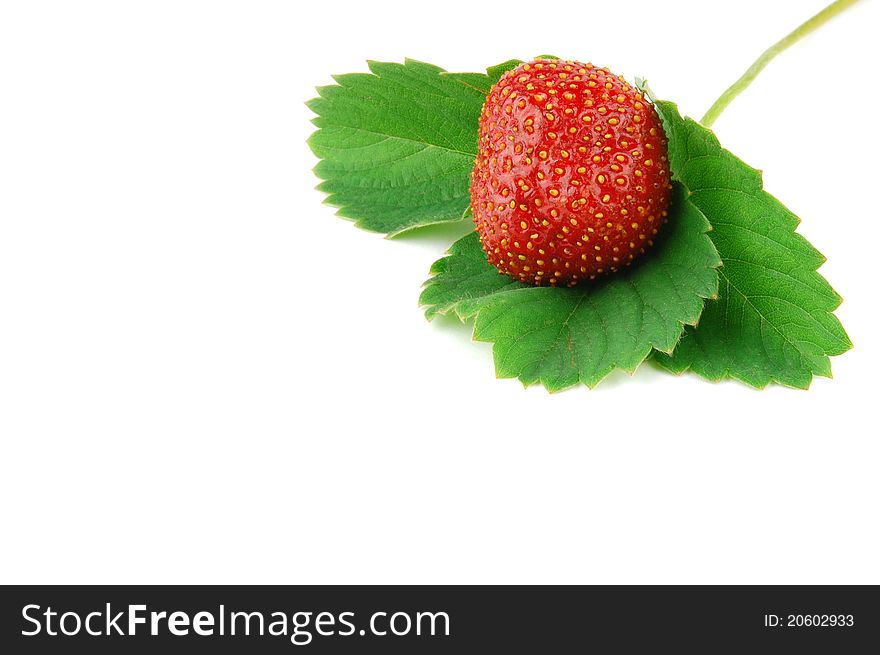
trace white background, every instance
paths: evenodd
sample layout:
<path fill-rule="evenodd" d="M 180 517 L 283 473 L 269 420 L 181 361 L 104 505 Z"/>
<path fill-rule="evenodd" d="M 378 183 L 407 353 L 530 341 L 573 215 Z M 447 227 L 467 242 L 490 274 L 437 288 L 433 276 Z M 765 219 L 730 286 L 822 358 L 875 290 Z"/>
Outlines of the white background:
<path fill-rule="evenodd" d="M 878 520 L 877 338 L 877 46 L 878 2 L 864 2 L 776 60 L 714 126 L 723 144 L 765 173 L 767 188 L 803 218 L 800 230 L 830 259 L 821 270 L 846 300 L 838 312 L 856 348 L 833 362 L 835 380 L 817 379 L 808 392 L 672 377 L 645 366 L 634 375 L 615 374 L 593 392 L 583 388 L 554 395 L 494 377 L 490 348 L 453 321 L 425 322 L 416 301 L 430 265 L 468 225 L 390 241 L 334 217 L 315 187 L 307 99 L 335 73 L 366 71 L 365 60 L 423 59 L 452 70 L 477 70 L 510 58 L 550 52 L 648 78 L 654 91 L 696 118 L 770 44 L 823 6 L 824 2 L 646 2 L 322 2 L 7 2 L 0 9 L 0 167 L 0 582 L 277 583 L 880 583 Z"/>

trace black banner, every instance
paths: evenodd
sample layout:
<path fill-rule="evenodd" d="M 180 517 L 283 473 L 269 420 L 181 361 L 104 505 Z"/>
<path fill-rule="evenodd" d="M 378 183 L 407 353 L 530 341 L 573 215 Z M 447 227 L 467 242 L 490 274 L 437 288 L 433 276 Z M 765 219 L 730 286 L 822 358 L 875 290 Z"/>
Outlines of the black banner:
<path fill-rule="evenodd" d="M 164 654 L 209 652 L 284 653 L 511 653 L 600 652 L 646 652 L 707 653 L 737 649 L 750 652 L 812 652 L 842 653 L 875 652 L 880 644 L 880 598 L 875 587 L 802 586 L 778 587 L 695 587 L 393 586 L 24 586 L 2 588 L 0 653 L 108 653 L 159 652 Z"/>

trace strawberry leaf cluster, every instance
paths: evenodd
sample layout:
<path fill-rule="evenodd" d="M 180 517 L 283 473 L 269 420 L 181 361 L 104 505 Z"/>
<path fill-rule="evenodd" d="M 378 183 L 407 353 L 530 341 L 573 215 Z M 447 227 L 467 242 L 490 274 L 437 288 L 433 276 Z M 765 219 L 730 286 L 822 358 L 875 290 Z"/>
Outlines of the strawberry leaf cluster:
<path fill-rule="evenodd" d="M 815 375 L 830 376 L 830 358 L 852 347 L 834 312 L 841 299 L 817 270 L 825 258 L 795 230 L 799 219 L 764 190 L 760 174 L 723 148 L 711 131 L 681 114 L 672 102 L 655 101 L 667 139 L 673 186 L 668 222 L 653 248 L 629 269 L 571 289 L 531 286 L 502 275 L 489 263 L 475 231 L 456 242 L 433 267 L 419 299 L 429 320 L 445 313 L 473 323 L 475 340 L 492 342 L 497 374 L 556 391 L 581 383 L 592 387 L 615 368 L 632 372 L 647 358 L 674 374 L 690 371 L 713 381 L 731 377 L 758 388 L 774 383 L 806 389 Z M 426 63 L 408 60 L 402 64 L 370 62 L 371 73 L 335 76 L 336 85 L 318 88 L 319 97 L 307 103 L 317 115 L 309 145 L 321 160 L 315 170 L 329 204 L 339 207 L 338 215 L 354 220 L 359 227 L 393 236 L 428 225 L 470 219 L 469 185 L 477 151 L 478 123 L 484 100 L 503 73 L 521 63 L 515 59 L 480 73 L 449 73 Z"/>

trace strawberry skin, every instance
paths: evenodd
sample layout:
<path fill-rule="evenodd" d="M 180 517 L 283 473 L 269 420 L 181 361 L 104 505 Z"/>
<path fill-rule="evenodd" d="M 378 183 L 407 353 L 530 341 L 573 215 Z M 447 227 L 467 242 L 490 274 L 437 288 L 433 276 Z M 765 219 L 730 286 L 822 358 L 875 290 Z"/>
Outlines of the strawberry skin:
<path fill-rule="evenodd" d="M 649 248 L 668 214 L 671 187 L 667 156 L 667 143 L 658 114 L 641 92 L 605 69 L 573 61 L 541 59 L 520 65 L 504 74 L 488 95 L 480 115 L 478 151 L 470 189 L 475 224 L 489 261 L 506 275 L 527 283 L 571 286 L 626 267 Z"/>

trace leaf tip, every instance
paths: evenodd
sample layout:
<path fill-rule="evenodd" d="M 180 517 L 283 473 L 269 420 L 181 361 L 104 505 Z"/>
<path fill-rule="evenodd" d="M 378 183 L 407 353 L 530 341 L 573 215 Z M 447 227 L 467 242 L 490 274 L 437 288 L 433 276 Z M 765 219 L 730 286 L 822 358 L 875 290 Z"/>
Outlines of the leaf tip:
<path fill-rule="evenodd" d="M 320 113 L 315 106 L 320 103 L 321 97 L 316 97 L 305 101 L 304 102 L 307 108 L 316 114 Z"/>
<path fill-rule="evenodd" d="M 342 206 L 336 201 L 332 195 L 328 195 L 322 200 L 322 204 L 336 209 L 336 215 L 347 220 L 354 220 L 354 218 L 346 215 Z M 314 188 L 321 193 L 325 193 L 322 188 L 323 184 L 320 184 Z"/>

